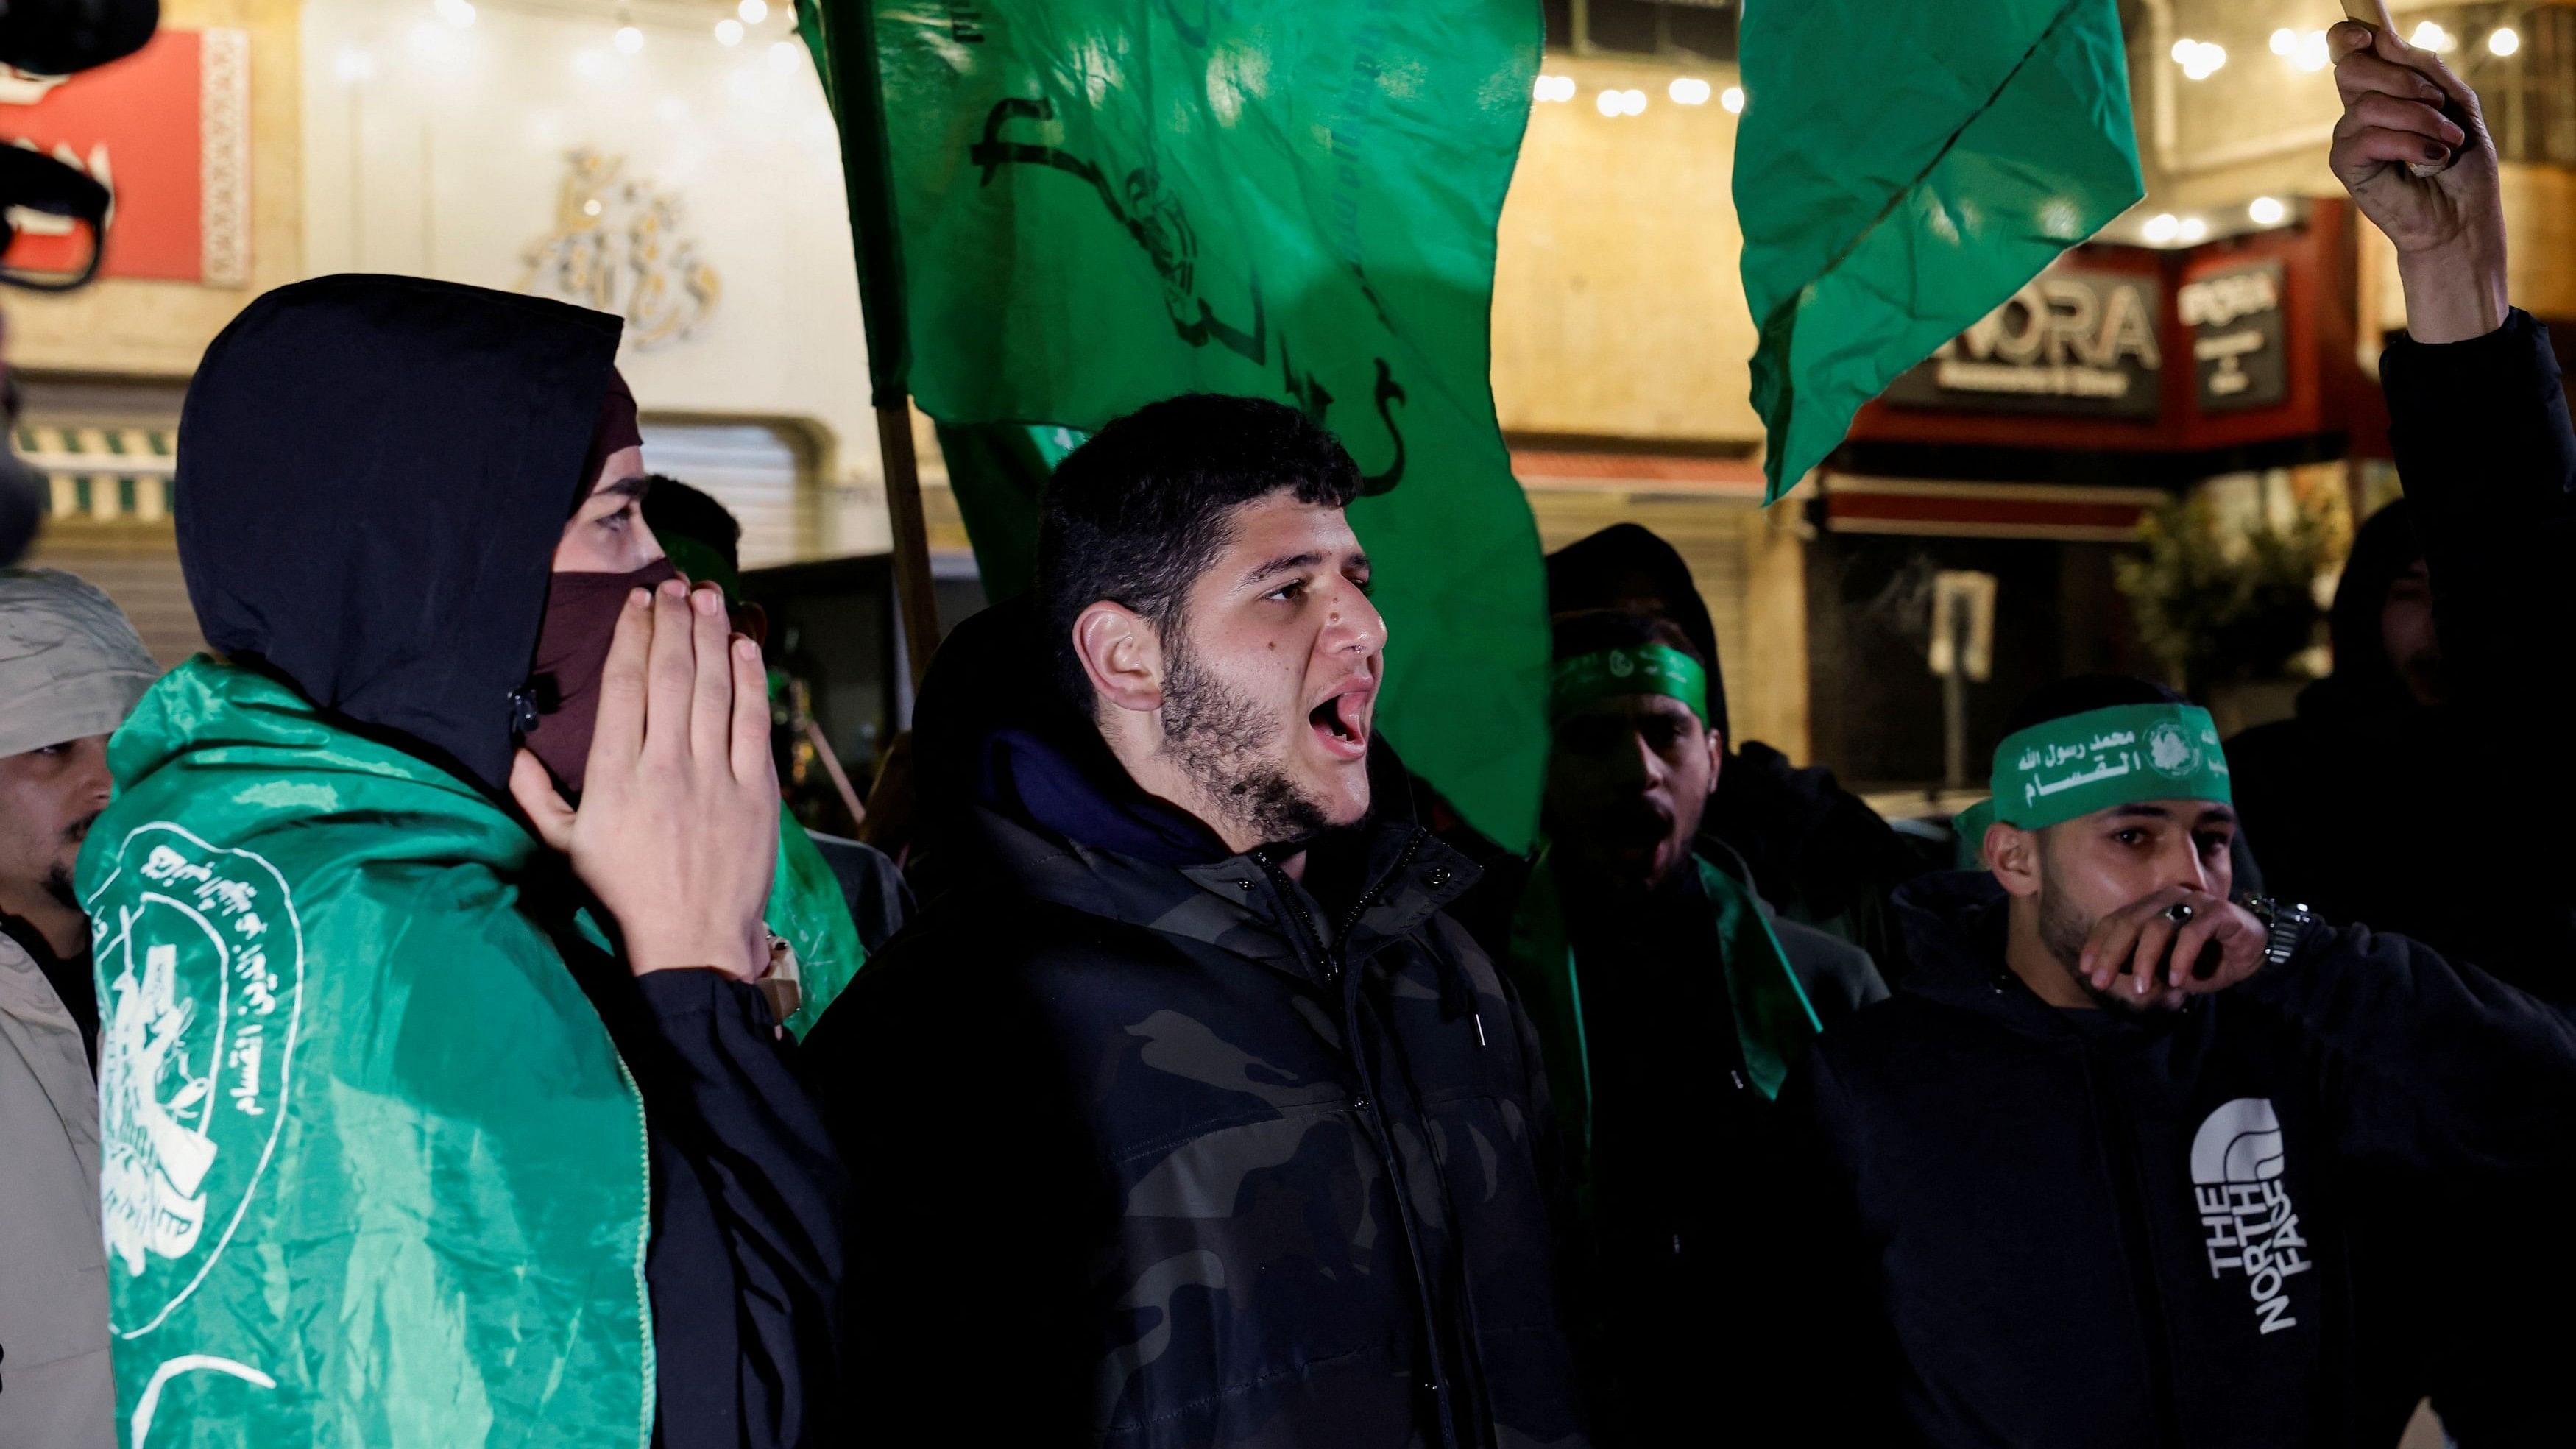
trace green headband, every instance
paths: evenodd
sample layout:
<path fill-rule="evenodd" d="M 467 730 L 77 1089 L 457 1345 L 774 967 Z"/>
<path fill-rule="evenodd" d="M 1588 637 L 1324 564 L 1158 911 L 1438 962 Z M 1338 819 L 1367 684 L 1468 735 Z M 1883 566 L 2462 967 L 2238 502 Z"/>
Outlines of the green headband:
<path fill-rule="evenodd" d="M 1677 649 L 1662 644 L 1646 643 L 1612 648 L 1558 662 L 1551 673 L 1551 723 L 1602 699 L 1638 695 L 1662 695 L 1684 702 L 1705 726 L 1708 721 L 1706 672 L 1702 665 Z"/>
<path fill-rule="evenodd" d="M 2229 770 L 2214 723 L 2206 710 L 2195 706 L 2156 704 L 2108 707 L 2047 722 L 2009 735 L 1995 750 L 1991 783 L 1997 819 L 2023 829 L 2040 829 L 2118 805 L 2174 798 L 2231 803 Z"/>

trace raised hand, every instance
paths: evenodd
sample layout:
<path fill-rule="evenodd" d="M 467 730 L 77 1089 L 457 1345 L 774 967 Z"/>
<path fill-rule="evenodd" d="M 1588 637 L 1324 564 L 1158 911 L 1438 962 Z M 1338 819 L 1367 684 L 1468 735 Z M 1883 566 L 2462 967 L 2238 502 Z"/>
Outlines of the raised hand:
<path fill-rule="evenodd" d="M 637 588 L 621 612 L 602 676 L 598 714 L 580 808 L 567 806 L 534 756 L 522 750 L 513 767 L 511 791 L 546 844 L 568 855 L 576 875 L 615 919 L 634 972 L 708 966 L 749 981 L 765 971 L 769 957 L 763 913 L 775 866 L 779 798 L 769 746 L 765 678 L 756 644 L 730 633 L 721 595 L 712 585 L 690 591 L 675 579 L 652 592 Z"/>
<path fill-rule="evenodd" d="M 2411 336 L 2426 342 L 2459 341 L 2491 332 L 2505 321 L 2504 233 L 2497 155 L 2473 91 L 2453 75 L 2437 54 L 2406 44 L 2388 18 L 2383 0 L 2372 0 L 2378 23 L 2340 22 L 2328 34 L 2344 113 L 2335 128 L 2329 164 L 2362 211 L 2398 248 Z"/>

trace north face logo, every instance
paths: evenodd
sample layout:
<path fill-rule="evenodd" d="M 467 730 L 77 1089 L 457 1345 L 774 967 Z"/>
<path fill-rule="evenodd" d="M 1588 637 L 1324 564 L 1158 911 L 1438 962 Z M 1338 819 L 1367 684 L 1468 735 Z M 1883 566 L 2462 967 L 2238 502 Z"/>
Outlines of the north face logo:
<path fill-rule="evenodd" d="M 2295 1326 L 2286 1281 L 2312 1267 L 2287 1188 L 2280 1180 L 2285 1164 L 2284 1136 L 2275 1110 L 2268 1098 L 2234 1098 L 2213 1111 L 2198 1129 L 2190 1152 L 2195 1204 L 2203 1224 L 2213 1279 L 2224 1278 L 2231 1271 L 2245 1275 L 2261 1334 Z"/>

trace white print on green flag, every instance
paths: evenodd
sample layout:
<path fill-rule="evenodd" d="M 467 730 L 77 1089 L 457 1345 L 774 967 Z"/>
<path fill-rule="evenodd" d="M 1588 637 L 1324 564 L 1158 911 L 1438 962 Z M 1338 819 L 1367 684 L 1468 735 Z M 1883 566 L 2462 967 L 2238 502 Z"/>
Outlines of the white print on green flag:
<path fill-rule="evenodd" d="M 1840 443 L 1855 412 L 1897 376 L 2003 303 L 2065 249 L 2086 239 L 2143 196 L 2117 0 L 1753 0 L 1745 6 L 1740 45 L 1746 98 L 1732 184 L 1743 230 L 1742 281 L 1761 335 L 1752 366 L 1752 399 L 1768 430 L 1766 477 L 1775 500 Z"/>
<path fill-rule="evenodd" d="M 1416 6 L 1325 0 L 1289 6 L 1222 0 L 980 0 L 972 6 L 890 0 L 800 0 L 799 13 L 842 127 L 878 401 L 909 392 L 945 428 L 1041 423 L 1088 430 L 1147 403 L 1190 390 L 1264 396 L 1298 405 L 1343 440 L 1368 482 L 1350 518 L 1371 559 L 1391 641 L 1380 719 L 1402 755 L 1484 830 L 1516 848 L 1533 836 L 1544 749 L 1545 589 L 1535 524 L 1509 466 L 1488 383 L 1495 227 L 1525 124 L 1541 45 L 1538 6 L 1519 0 Z M 1029 508 L 1025 487 L 965 511 L 999 521 Z"/>

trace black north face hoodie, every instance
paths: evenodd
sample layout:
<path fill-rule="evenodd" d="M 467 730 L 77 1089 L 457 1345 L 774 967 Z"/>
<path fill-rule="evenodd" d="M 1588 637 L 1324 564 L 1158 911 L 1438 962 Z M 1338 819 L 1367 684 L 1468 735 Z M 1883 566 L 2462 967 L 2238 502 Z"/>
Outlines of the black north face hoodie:
<path fill-rule="evenodd" d="M 1899 893 L 1915 967 L 1897 996 L 1827 1030 L 1782 1099 L 1801 1135 L 1782 1219 L 1804 1240 L 1793 1261 L 1807 1340 L 1858 1347 L 1858 1382 L 1799 1386 L 1818 1442 L 2101 1449 L 2393 1444 L 2414 1397 L 2370 1362 L 2383 1223 L 2359 1211 L 2375 1179 L 2395 1174 L 2527 1174 L 2566 1153 L 2576 1124 L 2576 1034 L 2554 1009 L 2402 937 L 2313 926 L 2289 962 L 2180 1012 L 2066 1011 L 2046 1005 L 2004 967 L 2004 894 L 1987 874 L 1929 876 Z M 2543 1244 L 2495 1244 L 2498 1272 Z M 2476 1224 L 2432 1222 L 2402 1231 L 2474 1236 Z"/>

